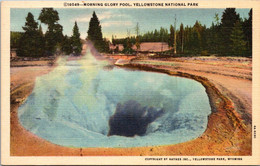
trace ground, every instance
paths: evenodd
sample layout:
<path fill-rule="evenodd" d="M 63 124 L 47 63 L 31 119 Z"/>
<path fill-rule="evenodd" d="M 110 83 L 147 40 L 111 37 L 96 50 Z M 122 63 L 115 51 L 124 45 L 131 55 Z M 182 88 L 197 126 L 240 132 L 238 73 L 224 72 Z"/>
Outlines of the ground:
<path fill-rule="evenodd" d="M 112 156 L 129 155 L 133 156 L 156 155 L 179 155 L 183 156 L 188 155 L 219 155 L 223 156 L 228 155 L 252 155 L 251 123 L 252 117 L 252 63 L 251 59 L 243 58 L 234 58 L 199 57 L 195 58 L 182 58 L 154 59 L 142 58 L 132 59 L 128 65 L 122 66 L 128 68 L 166 73 L 175 76 L 180 76 L 197 80 L 205 87 L 208 94 L 212 110 L 208 123 L 207 130 L 198 138 L 187 142 L 174 145 L 146 147 L 132 148 L 71 148 L 59 146 L 42 139 L 31 133 L 22 127 L 19 121 L 17 113 L 19 105 L 30 95 L 34 86 L 34 82 L 36 77 L 50 72 L 56 65 L 50 66 L 46 63 L 40 66 L 20 65 L 24 67 L 18 67 L 19 63 L 15 65 L 17 67 L 11 67 L 11 152 L 11 156 L 93 156 L 97 155 L 108 156 Z M 119 59 L 124 57 L 118 56 L 114 56 L 106 55 L 111 59 Z M 26 62 L 35 64 L 37 62 Z"/>

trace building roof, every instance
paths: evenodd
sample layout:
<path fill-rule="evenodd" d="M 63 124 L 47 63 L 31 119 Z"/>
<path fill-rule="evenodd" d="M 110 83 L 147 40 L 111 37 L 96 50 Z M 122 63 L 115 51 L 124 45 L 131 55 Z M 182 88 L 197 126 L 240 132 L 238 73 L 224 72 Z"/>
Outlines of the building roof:
<path fill-rule="evenodd" d="M 143 42 L 140 45 L 140 47 L 139 51 L 144 52 L 157 52 L 166 51 L 171 49 L 172 48 L 168 46 L 168 43 L 164 42 Z M 131 48 L 135 50 L 136 50 L 136 46 L 135 45 Z"/>
<path fill-rule="evenodd" d="M 109 50 L 115 50 L 117 46 L 118 48 L 119 49 L 117 50 L 122 51 L 124 48 L 123 44 L 118 44 L 114 46 L 113 44 L 110 44 L 109 48 L 111 49 Z"/>

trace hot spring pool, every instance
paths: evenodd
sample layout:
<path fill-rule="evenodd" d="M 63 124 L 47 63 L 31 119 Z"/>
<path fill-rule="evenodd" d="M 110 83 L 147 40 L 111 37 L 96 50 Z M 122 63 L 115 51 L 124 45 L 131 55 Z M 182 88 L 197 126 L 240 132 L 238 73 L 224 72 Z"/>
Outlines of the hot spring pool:
<path fill-rule="evenodd" d="M 92 57 L 90 52 L 80 60 L 68 61 L 66 56 L 59 59 L 58 66 L 51 72 L 36 79 L 36 83 L 32 94 L 27 98 L 26 102 L 19 107 L 18 113 L 21 124 L 28 130 L 42 138 L 59 145 L 71 147 L 134 147 L 175 144 L 191 140 L 200 136 L 206 129 L 208 120 L 208 116 L 211 112 L 208 97 L 203 86 L 194 80 L 178 77 L 169 76 L 165 74 L 139 71 L 129 71 L 115 67 L 111 70 L 104 70 L 105 61 L 97 61 Z"/>

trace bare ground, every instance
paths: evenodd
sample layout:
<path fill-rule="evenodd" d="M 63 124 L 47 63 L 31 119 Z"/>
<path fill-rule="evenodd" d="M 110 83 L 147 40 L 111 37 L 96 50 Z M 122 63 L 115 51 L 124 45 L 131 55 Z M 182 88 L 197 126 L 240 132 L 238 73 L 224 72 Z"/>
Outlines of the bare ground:
<path fill-rule="evenodd" d="M 141 64 L 150 66 L 161 69 L 166 69 L 172 71 L 186 73 L 204 77 L 214 84 L 222 93 L 233 101 L 238 112 L 243 115 L 245 123 L 251 123 L 252 107 L 252 63 L 251 59 L 243 58 L 194 58 L 174 58 L 166 60 L 136 60 L 132 61 L 132 64 Z"/>
<path fill-rule="evenodd" d="M 163 59 L 141 59 L 133 60 L 128 67 L 140 70 L 145 70 L 159 72 L 163 72 L 172 75 L 185 77 L 197 80 L 205 86 L 210 99 L 211 106 L 213 111 L 209 118 L 208 127 L 201 137 L 184 143 L 174 145 L 133 148 L 69 148 L 56 145 L 36 136 L 25 129 L 20 125 L 17 112 L 19 106 L 31 92 L 34 86 L 34 81 L 36 77 L 47 73 L 54 68 L 48 66 L 34 67 L 27 67 L 11 68 L 11 155 L 14 156 L 102 156 L 118 156 L 122 155 L 126 156 L 161 155 L 229 155 L 252 155 L 251 129 L 252 109 L 252 64 L 250 60 L 241 61 L 224 59 L 220 60 L 208 60 L 203 58 L 199 59 L 185 58 L 173 58 L 166 61 Z"/>

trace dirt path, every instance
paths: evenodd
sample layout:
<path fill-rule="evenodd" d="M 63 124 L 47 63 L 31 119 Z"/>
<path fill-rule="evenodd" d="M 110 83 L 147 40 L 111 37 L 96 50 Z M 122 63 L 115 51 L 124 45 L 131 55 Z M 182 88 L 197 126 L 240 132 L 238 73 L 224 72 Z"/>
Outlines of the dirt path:
<path fill-rule="evenodd" d="M 46 66 L 38 67 L 31 67 L 11 68 L 11 155 L 14 156 L 100 156 L 122 156 L 120 155 L 131 156 L 158 155 L 213 155 L 251 155 L 251 121 L 252 95 L 251 69 L 248 65 L 236 67 L 228 67 L 224 68 L 222 65 L 208 64 L 208 62 L 196 62 L 174 61 L 164 65 L 165 61 L 152 60 L 141 60 L 139 61 L 134 61 L 134 67 L 144 70 L 153 70 L 159 72 L 164 72 L 173 75 L 177 75 L 194 79 L 200 81 L 206 88 L 209 95 L 212 108 L 215 111 L 210 115 L 207 129 L 201 137 L 184 143 L 174 145 L 133 148 L 69 148 L 56 145 L 36 136 L 25 129 L 20 125 L 17 112 L 20 105 L 32 91 L 34 84 L 35 77 L 47 73 L 54 68 Z M 232 103 L 235 103 L 235 110 Z M 151 65 L 146 63 L 154 63 Z"/>

